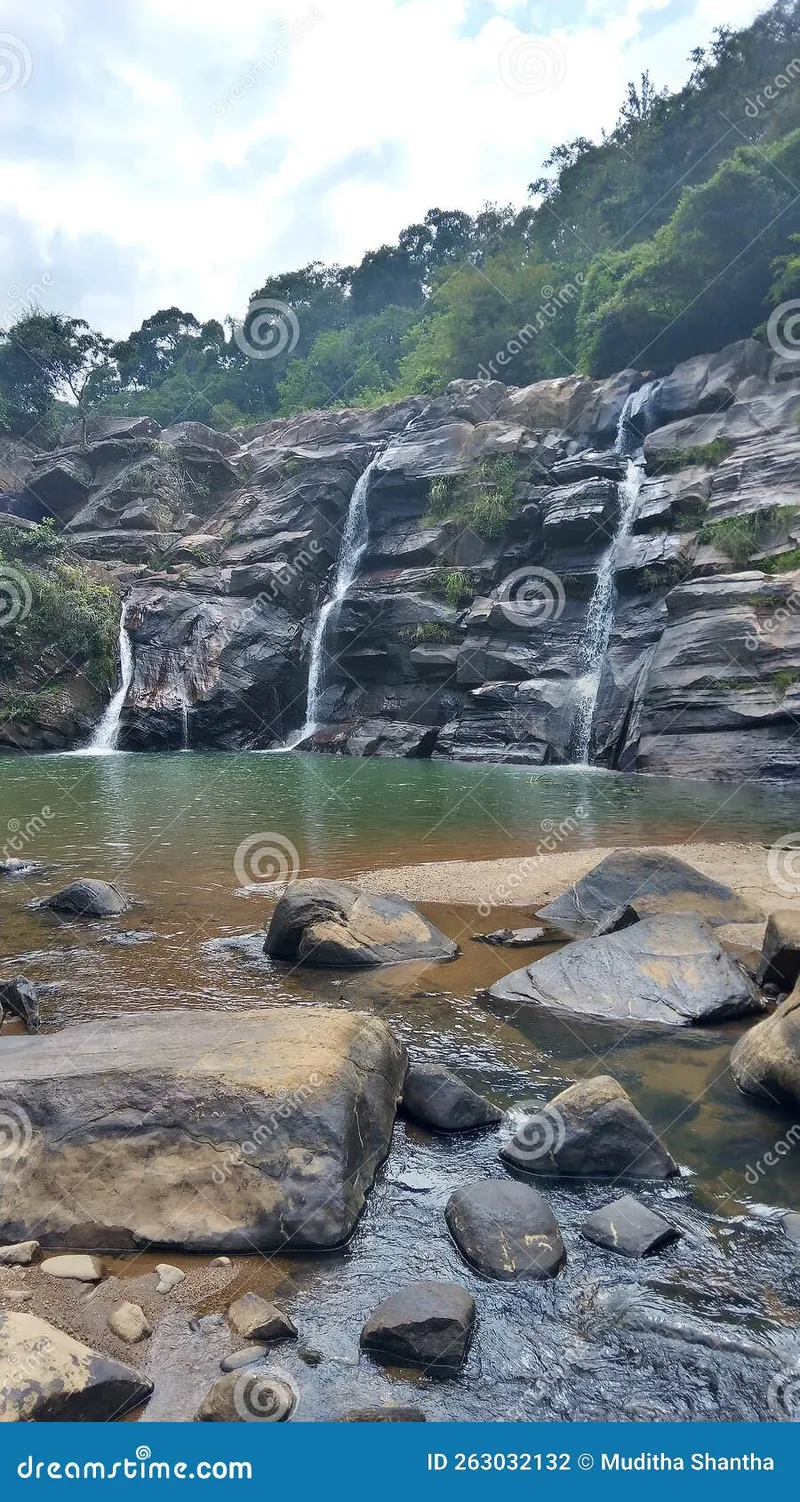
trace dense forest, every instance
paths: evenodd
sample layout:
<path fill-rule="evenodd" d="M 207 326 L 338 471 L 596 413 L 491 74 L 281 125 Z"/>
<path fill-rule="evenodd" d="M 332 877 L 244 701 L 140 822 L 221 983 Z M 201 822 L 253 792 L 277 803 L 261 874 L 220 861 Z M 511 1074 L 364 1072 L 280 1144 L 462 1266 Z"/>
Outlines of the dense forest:
<path fill-rule="evenodd" d="M 185 417 L 227 428 L 313 407 L 378 404 L 411 392 L 438 393 L 455 377 L 497 376 L 516 386 L 579 369 L 599 376 L 632 364 L 655 371 L 761 329 L 774 305 L 800 291 L 800 0 L 780 0 L 745 30 L 717 29 L 710 47 L 692 52 L 690 77 L 679 93 L 660 92 L 648 75 L 629 85 L 615 127 L 597 143 L 581 137 L 556 146 L 529 187 L 524 208 L 488 205 L 476 215 L 436 208 L 353 267 L 313 264 L 268 278 L 254 293 L 246 323 L 199 319 L 175 307 L 158 311 L 122 342 L 113 342 L 77 319 L 32 308 L 0 336 L 0 431 L 52 443 L 69 411 L 151 415 L 163 424 Z"/>

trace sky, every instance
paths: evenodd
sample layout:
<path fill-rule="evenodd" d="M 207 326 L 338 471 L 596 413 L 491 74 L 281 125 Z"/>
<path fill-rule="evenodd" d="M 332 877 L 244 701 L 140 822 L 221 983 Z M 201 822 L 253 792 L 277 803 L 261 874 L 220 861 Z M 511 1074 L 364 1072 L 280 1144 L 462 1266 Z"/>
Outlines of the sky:
<path fill-rule="evenodd" d="M 176 305 L 203 318 L 243 315 L 252 292 L 267 276 L 315 260 L 351 264 L 435 207 L 475 212 L 487 201 L 520 205 L 551 146 L 580 135 L 595 138 L 614 125 L 626 83 L 648 68 L 656 86 L 678 87 L 688 78 L 690 49 L 709 43 L 716 25 L 746 25 L 765 5 L 757 0 L 386 0 L 87 0 L 4 0 L 0 14 L 0 327 L 33 303 L 86 319 L 109 336 L 123 337 L 159 308 Z"/>

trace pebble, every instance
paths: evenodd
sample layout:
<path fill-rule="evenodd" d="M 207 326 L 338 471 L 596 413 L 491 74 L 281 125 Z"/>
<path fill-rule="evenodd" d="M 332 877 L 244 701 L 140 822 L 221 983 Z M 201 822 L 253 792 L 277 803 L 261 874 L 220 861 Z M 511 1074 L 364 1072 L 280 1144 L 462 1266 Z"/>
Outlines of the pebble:
<path fill-rule="evenodd" d="M 263 1344 L 254 1344 L 237 1350 L 222 1358 L 219 1366 L 223 1372 L 230 1372 L 250 1365 L 264 1358 L 268 1353 L 268 1347 Z"/>
<path fill-rule="evenodd" d="M 165 1294 L 169 1292 L 185 1279 L 185 1273 L 174 1265 L 166 1264 L 158 1264 L 155 1269 L 159 1280 L 156 1286 L 156 1293 Z"/>
<path fill-rule="evenodd" d="M 231 1258 L 223 1255 L 214 1258 L 210 1264 L 212 1267 L 227 1266 L 232 1266 Z"/>

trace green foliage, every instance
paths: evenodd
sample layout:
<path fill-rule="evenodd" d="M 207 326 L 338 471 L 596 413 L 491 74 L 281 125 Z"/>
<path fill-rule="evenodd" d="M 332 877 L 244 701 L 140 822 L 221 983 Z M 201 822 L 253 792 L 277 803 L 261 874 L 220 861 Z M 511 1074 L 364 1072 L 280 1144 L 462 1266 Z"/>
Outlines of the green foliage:
<path fill-rule="evenodd" d="M 458 570 L 443 571 L 438 581 L 438 587 L 448 605 L 455 609 L 459 609 L 473 600 L 475 592 L 473 580 L 468 573 Z"/>
<path fill-rule="evenodd" d="M 73 673 L 77 667 L 97 689 L 105 689 L 115 672 L 118 632 L 119 602 L 115 591 L 78 558 L 69 558 L 59 536 L 45 523 L 32 533 L 5 526 L 0 535 L 0 566 L 13 570 L 23 591 L 26 585 L 30 593 L 30 610 L 3 626 L 0 686 L 5 679 L 30 684 L 32 693 L 38 694 L 56 683 L 61 672 Z"/>
<path fill-rule="evenodd" d="M 788 669 L 777 672 L 773 677 L 773 684 L 781 695 L 785 696 L 791 688 L 800 682 L 800 670 L 796 669 Z"/>
<path fill-rule="evenodd" d="M 705 465 L 716 468 L 733 450 L 733 442 L 724 438 L 719 438 L 707 444 L 668 449 L 659 453 L 655 467 L 657 473 L 665 473 L 674 472 L 693 465 Z"/>
<path fill-rule="evenodd" d="M 325 331 L 318 336 L 305 359 L 293 361 L 286 377 L 279 387 L 279 410 L 287 414 L 311 408 L 339 405 L 362 404 L 364 391 L 385 401 L 396 379 L 405 336 L 415 321 L 415 314 L 407 308 L 390 305 L 377 315 L 362 318 L 343 329 Z"/>
<path fill-rule="evenodd" d="M 771 575 L 792 572 L 800 568 L 800 548 L 796 547 L 761 561 L 760 566 L 764 572 Z"/>
<path fill-rule="evenodd" d="M 501 455 L 483 461 L 465 474 L 435 477 L 429 485 L 428 508 L 425 522 L 432 523 L 451 519 L 459 522 L 487 540 L 504 535 L 512 509 L 518 472 L 517 462 L 514 457 Z"/>
<path fill-rule="evenodd" d="M 437 644 L 448 645 L 452 644 L 458 640 L 457 634 L 447 624 L 437 621 L 428 621 L 403 630 L 400 634 L 402 639 L 412 646 Z"/>
<path fill-rule="evenodd" d="M 781 525 L 795 519 L 797 515 L 796 507 L 773 507 L 737 517 L 717 520 L 705 524 L 698 534 L 699 541 L 716 547 L 730 558 L 736 567 L 741 568 L 751 561 L 754 554 L 761 550 Z M 774 572 L 781 571 L 779 567 L 765 571 Z M 778 565 L 779 560 L 768 560 Z"/>

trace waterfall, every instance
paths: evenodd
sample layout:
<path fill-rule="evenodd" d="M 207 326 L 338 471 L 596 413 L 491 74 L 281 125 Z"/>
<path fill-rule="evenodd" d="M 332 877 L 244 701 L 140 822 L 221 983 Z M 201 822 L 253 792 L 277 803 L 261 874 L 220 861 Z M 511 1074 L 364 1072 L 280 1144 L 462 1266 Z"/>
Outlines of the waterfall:
<path fill-rule="evenodd" d="M 126 606 L 123 602 L 120 618 L 118 649 L 120 668 L 120 682 L 99 723 L 86 750 L 91 753 L 102 753 L 112 751 L 116 749 L 122 711 L 133 678 L 134 666 L 132 644 L 126 625 Z"/>
<path fill-rule="evenodd" d="M 368 540 L 367 498 L 372 472 L 380 457 L 380 452 L 372 460 L 357 481 L 352 493 L 341 539 L 331 594 L 319 612 L 311 640 L 305 722 L 302 729 L 291 744 L 296 745 L 314 732 L 319 726 L 320 705 L 325 686 L 328 658 L 325 648 L 325 639 L 329 621 L 337 616 L 339 608 L 354 580 Z"/>
<path fill-rule="evenodd" d="M 589 764 L 592 729 L 604 662 L 613 626 L 616 596 L 614 581 L 617 557 L 621 543 L 629 534 L 635 516 L 639 494 L 644 476 L 643 440 L 653 416 L 653 404 L 659 382 L 649 382 L 626 398 L 618 423 L 615 452 L 627 459 L 626 471 L 619 487 L 619 507 L 616 531 L 600 562 L 595 587 L 587 612 L 583 673 L 578 682 L 578 706 L 573 734 L 575 757 L 579 764 Z"/>
<path fill-rule="evenodd" d="M 189 723 L 188 702 L 185 693 L 182 698 L 181 707 L 182 735 L 182 750 L 187 752 L 190 748 L 189 739 Z"/>

